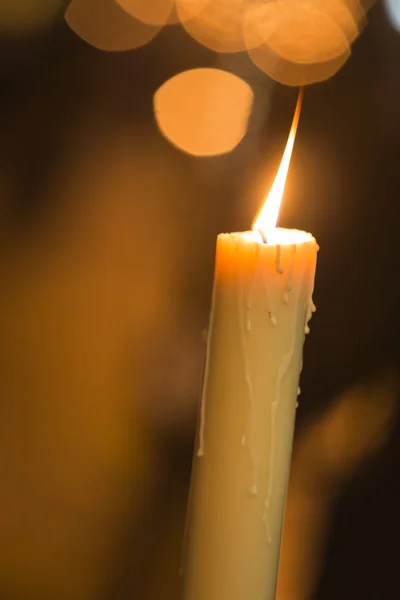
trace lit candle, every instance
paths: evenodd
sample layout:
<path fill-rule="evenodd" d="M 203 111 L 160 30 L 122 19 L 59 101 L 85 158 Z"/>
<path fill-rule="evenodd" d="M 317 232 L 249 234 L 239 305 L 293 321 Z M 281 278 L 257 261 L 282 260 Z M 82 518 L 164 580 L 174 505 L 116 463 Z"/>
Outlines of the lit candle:
<path fill-rule="evenodd" d="M 275 594 L 285 499 L 290 467 L 294 426 L 304 339 L 314 307 L 312 299 L 318 246 L 312 235 L 301 231 L 275 228 L 301 109 L 300 95 L 287 145 L 275 182 L 252 231 L 218 235 L 214 286 L 201 410 L 191 484 L 184 564 L 184 600 L 273 600 Z"/>

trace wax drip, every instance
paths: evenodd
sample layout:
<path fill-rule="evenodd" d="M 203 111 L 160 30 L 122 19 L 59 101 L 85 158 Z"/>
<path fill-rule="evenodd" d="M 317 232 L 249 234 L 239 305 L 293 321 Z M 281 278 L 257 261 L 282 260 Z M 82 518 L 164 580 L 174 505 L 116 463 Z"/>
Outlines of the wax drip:
<path fill-rule="evenodd" d="M 278 244 L 276 246 L 276 270 L 278 274 L 283 274 L 284 272 L 284 270 L 281 265 L 281 246 L 282 245 Z"/>
<path fill-rule="evenodd" d="M 210 349 L 213 325 L 214 323 L 215 299 L 215 290 L 216 282 L 214 281 L 211 310 L 210 314 L 209 325 L 207 332 L 207 336 L 206 345 L 207 343 L 205 366 L 204 371 L 203 386 L 201 398 L 200 418 L 199 437 L 199 445 L 197 455 L 200 458 L 204 456 L 204 440 L 205 430 L 207 389 L 209 372 L 210 362 Z"/>
<path fill-rule="evenodd" d="M 267 541 L 269 545 L 272 543 L 272 536 L 270 523 L 268 518 L 269 506 L 269 502 L 268 498 L 266 498 L 264 504 L 264 511 L 263 518 L 262 518 L 265 528 L 266 535 L 267 537 Z"/>
<path fill-rule="evenodd" d="M 272 311 L 269 304 L 268 295 L 268 286 L 263 272 L 262 270 L 261 277 L 261 278 L 265 294 L 266 300 L 267 313 L 270 321 L 274 327 L 277 325 L 277 320 Z"/>
<path fill-rule="evenodd" d="M 268 241 L 265 234 L 261 229 L 258 229 L 256 230 L 260 235 L 263 243 L 266 244 L 268 243 Z"/>
<path fill-rule="evenodd" d="M 309 322 L 313 314 L 316 310 L 316 307 L 314 303 L 313 302 L 312 297 L 310 297 L 307 303 L 306 320 L 306 325 Z"/>
<path fill-rule="evenodd" d="M 292 327 L 292 339 L 291 346 L 287 353 L 283 356 L 278 372 L 275 390 L 275 395 L 270 406 L 271 410 L 270 419 L 270 444 L 269 467 L 269 472 L 267 492 L 264 504 L 264 513 L 262 518 L 266 531 L 268 543 L 272 543 L 271 528 L 268 515 L 274 484 L 273 474 L 275 447 L 276 419 L 279 406 L 281 385 L 283 379 L 288 371 L 295 352 L 297 328 L 299 313 L 298 305 L 304 277 L 305 273 L 305 268 L 301 275 L 301 281 L 299 281 L 295 308 L 294 313 L 294 319 Z"/>
<path fill-rule="evenodd" d="M 283 296 L 283 300 L 285 304 L 289 304 L 290 293 L 292 290 L 293 268 L 294 270 L 295 257 L 297 249 L 297 245 L 292 243 L 291 248 L 291 254 L 289 267 L 288 274 L 286 289 Z"/>
<path fill-rule="evenodd" d="M 270 320 L 272 324 L 272 325 L 276 326 L 277 324 L 277 320 L 275 316 L 274 316 L 270 310 L 268 310 L 268 315 Z"/>
<path fill-rule="evenodd" d="M 252 327 L 251 320 L 251 309 L 252 307 L 250 299 L 248 299 L 245 309 L 246 309 L 246 319 L 245 317 L 246 323 L 246 331 L 249 332 L 251 331 L 251 325 Z"/>
<path fill-rule="evenodd" d="M 310 289 L 310 294 L 307 301 L 306 310 L 305 334 L 308 334 L 310 331 L 309 323 L 311 319 L 313 314 L 316 310 L 316 307 L 313 301 L 313 294 L 314 288 Z"/>
<path fill-rule="evenodd" d="M 278 323 L 276 318 L 271 309 L 268 297 L 268 287 L 267 282 L 264 275 L 264 271 L 265 270 L 261 269 L 261 279 L 263 286 L 265 294 L 266 302 L 267 313 L 270 321 L 273 326 L 276 326 Z M 257 246 L 257 263 L 259 262 L 260 258 L 259 246 Z"/>
<path fill-rule="evenodd" d="M 292 290 L 293 269 L 294 269 L 295 258 L 297 250 L 297 245 L 292 243 L 291 248 L 291 254 L 289 270 L 288 274 L 287 287 L 287 291 L 289 294 Z"/>
<path fill-rule="evenodd" d="M 248 307 L 251 307 L 251 302 L 249 298 L 246 300 L 244 296 L 244 287 L 242 279 L 238 276 L 238 306 L 239 318 L 240 338 L 244 369 L 245 380 L 249 405 L 248 443 L 250 459 L 252 468 L 252 483 L 250 491 L 251 495 L 256 496 L 258 493 L 258 468 L 255 457 L 254 442 L 254 398 L 253 387 L 249 367 L 247 338 L 250 330 L 246 327 L 249 320 Z M 258 247 L 256 247 L 256 264 L 253 273 L 253 279 L 258 261 Z M 244 435 L 241 440 L 242 447 L 246 444 L 246 438 Z M 251 291 L 253 284 L 252 280 L 248 289 Z"/>

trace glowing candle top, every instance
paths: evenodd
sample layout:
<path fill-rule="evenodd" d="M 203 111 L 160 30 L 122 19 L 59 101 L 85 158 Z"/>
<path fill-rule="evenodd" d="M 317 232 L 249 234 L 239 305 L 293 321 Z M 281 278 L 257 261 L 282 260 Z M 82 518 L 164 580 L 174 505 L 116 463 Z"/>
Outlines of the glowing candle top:
<path fill-rule="evenodd" d="M 299 95 L 293 120 L 292 125 L 287 143 L 279 169 L 269 194 L 265 202 L 253 224 L 253 231 L 259 233 L 267 243 L 285 243 L 281 238 L 288 238 L 289 231 L 285 236 L 282 232 L 288 230 L 276 229 L 277 222 L 281 203 L 284 191 L 298 125 L 303 97 L 303 92 L 301 88 Z M 296 240 L 291 239 L 291 243 L 296 242 Z M 286 243 L 290 243 L 288 239 Z"/>

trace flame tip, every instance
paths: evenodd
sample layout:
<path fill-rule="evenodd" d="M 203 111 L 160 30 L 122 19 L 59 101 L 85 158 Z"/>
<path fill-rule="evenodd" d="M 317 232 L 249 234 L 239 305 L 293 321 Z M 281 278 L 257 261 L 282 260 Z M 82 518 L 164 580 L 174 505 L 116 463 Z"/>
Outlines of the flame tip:
<path fill-rule="evenodd" d="M 265 202 L 253 224 L 253 229 L 261 231 L 267 239 L 269 238 L 276 228 L 280 207 L 285 187 L 286 181 L 299 121 L 304 94 L 304 88 L 300 87 L 293 119 L 287 142 L 279 168 L 271 189 Z"/>

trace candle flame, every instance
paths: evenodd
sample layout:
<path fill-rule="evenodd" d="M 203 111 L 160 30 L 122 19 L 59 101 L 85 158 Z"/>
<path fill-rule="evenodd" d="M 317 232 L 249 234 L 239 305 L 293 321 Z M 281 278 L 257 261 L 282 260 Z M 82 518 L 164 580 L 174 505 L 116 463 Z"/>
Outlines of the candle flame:
<path fill-rule="evenodd" d="M 280 166 L 275 179 L 268 196 L 262 208 L 253 225 L 253 230 L 259 230 L 268 241 L 270 239 L 276 227 L 281 203 L 285 187 L 289 167 L 298 125 L 303 97 L 303 88 L 301 88 L 299 94 L 291 128 L 287 143 Z"/>

